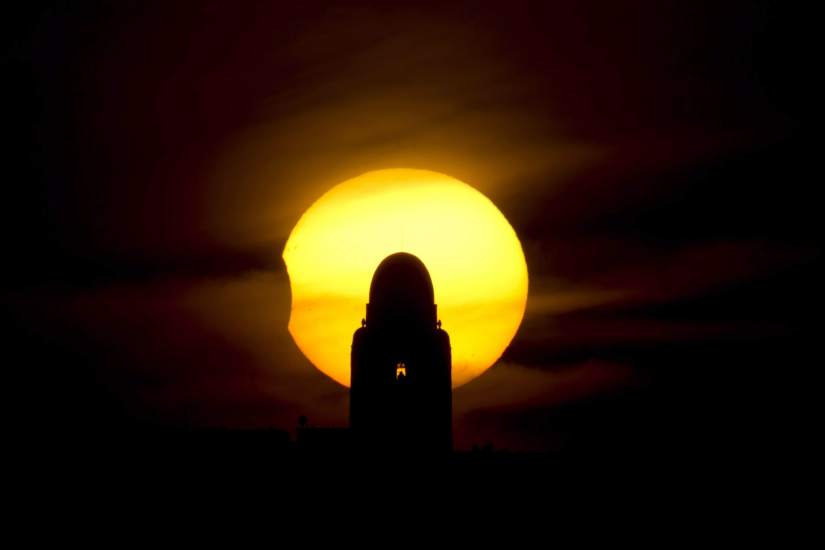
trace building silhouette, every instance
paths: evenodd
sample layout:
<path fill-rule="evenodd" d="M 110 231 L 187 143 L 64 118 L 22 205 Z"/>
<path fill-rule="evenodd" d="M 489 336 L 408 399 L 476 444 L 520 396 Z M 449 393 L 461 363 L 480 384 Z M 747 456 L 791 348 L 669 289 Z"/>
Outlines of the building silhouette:
<path fill-rule="evenodd" d="M 420 259 L 408 253 L 396 253 L 385 258 L 376 269 L 371 282 L 365 320 L 353 336 L 351 357 L 350 424 L 356 443 L 363 448 L 429 453 L 450 451 L 452 447 L 451 354 L 449 337 L 438 320 L 432 281 L 426 268 Z"/>

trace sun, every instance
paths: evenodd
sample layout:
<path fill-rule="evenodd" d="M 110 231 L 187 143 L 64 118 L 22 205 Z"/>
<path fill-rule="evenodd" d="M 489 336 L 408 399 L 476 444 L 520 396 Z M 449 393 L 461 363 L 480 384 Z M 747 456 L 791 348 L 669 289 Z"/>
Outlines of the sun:
<path fill-rule="evenodd" d="M 488 198 L 467 184 L 442 173 L 414 169 L 389 169 L 372 171 L 340 183 L 323 195 L 303 214 L 289 236 L 283 254 L 290 281 L 292 304 L 288 329 L 299 348 L 318 369 L 346 387 L 350 382 L 350 350 L 353 334 L 364 316 L 371 278 L 380 261 L 394 252 L 408 252 L 423 260 L 433 281 L 439 318 L 451 338 L 453 387 L 460 386 L 484 372 L 498 360 L 515 334 L 524 316 L 528 290 L 527 266 L 519 238 L 504 216 Z"/>

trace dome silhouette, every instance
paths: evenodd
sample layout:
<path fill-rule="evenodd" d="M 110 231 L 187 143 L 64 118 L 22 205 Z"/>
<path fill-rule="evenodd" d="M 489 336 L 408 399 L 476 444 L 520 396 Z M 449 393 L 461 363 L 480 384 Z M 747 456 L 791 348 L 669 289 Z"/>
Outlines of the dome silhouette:
<path fill-rule="evenodd" d="M 414 301 L 430 304 L 434 303 L 434 294 L 433 285 L 428 270 L 419 258 L 409 253 L 399 252 L 386 257 L 379 265 L 374 273 L 369 292 L 369 301 L 373 303 L 407 302 Z"/>
<path fill-rule="evenodd" d="M 377 327 L 390 328 L 397 326 L 415 324 L 434 326 L 436 322 L 436 313 L 433 284 L 427 268 L 419 258 L 409 253 L 399 252 L 386 257 L 376 269 L 371 282 L 367 312 L 367 322 Z"/>

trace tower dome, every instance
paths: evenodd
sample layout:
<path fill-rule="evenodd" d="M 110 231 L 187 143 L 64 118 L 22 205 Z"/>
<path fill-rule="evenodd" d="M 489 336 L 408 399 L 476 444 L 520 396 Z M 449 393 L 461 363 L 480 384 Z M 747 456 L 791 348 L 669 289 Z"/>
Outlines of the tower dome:
<path fill-rule="evenodd" d="M 428 271 L 423 262 L 417 257 L 409 253 L 399 252 L 386 257 L 378 266 L 372 278 L 369 294 L 369 302 L 374 303 L 382 303 L 412 301 L 430 304 L 434 303 L 434 294 L 433 285 Z"/>
<path fill-rule="evenodd" d="M 371 281 L 367 311 L 367 324 L 388 326 L 393 325 L 436 325 L 436 310 L 433 286 L 428 270 L 419 258 L 409 253 L 399 252 L 386 257 L 378 266 Z"/>

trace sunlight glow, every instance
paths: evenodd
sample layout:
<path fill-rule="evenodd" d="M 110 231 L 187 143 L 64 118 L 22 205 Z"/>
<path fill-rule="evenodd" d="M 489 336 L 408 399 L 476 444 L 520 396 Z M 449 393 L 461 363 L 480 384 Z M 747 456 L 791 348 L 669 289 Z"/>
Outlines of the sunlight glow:
<path fill-rule="evenodd" d="M 391 169 L 369 172 L 339 184 L 323 195 L 305 212 L 291 232 L 283 253 L 289 276 L 292 295 L 289 331 L 299 348 L 316 367 L 341 384 L 349 387 L 351 338 L 364 316 L 370 282 L 377 265 L 388 255 L 401 251 L 412 253 L 422 260 L 432 276 L 439 318 L 451 338 L 454 388 L 480 375 L 499 358 L 515 334 L 524 315 L 528 286 L 527 266 L 519 240 L 507 220 L 491 201 L 464 182 L 436 172 L 408 169 Z"/>

